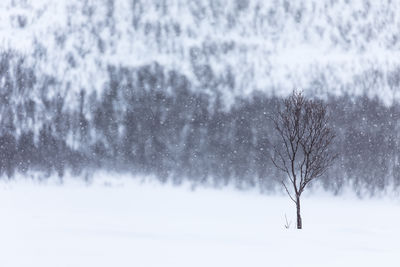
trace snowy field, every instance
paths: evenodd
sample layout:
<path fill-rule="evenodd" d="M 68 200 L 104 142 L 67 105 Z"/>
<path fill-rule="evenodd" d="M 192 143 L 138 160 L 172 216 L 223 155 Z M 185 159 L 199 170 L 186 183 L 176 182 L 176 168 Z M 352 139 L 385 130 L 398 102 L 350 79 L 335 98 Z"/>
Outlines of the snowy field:
<path fill-rule="evenodd" d="M 108 179 L 99 177 L 90 185 L 75 181 L 69 181 L 61 185 L 50 181 L 45 184 L 24 180 L 0 183 L 0 207 L 2 214 L 0 222 L 0 266 L 38 266 L 42 267 L 87 266 L 186 266 L 380 266 L 399 266 L 400 238 L 400 199 L 368 199 L 360 200 L 350 195 L 335 197 L 325 194 L 316 194 L 305 197 L 303 203 L 303 219 L 304 229 L 300 231 L 295 230 L 294 204 L 284 195 L 271 196 L 261 195 L 256 192 L 239 192 L 229 189 L 222 190 L 204 189 L 191 190 L 184 186 L 179 188 L 151 183 L 142 184 L 138 181 L 125 178 Z M 292 224 L 291 229 L 285 229 L 285 213 Z"/>

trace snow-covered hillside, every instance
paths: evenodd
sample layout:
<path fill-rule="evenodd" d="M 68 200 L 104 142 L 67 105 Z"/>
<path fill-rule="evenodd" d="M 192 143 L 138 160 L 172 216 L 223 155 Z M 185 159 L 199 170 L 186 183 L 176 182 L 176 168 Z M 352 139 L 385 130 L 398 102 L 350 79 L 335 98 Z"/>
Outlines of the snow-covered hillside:
<path fill-rule="evenodd" d="M 0 265 L 9 267 L 40 266 L 77 266 L 174 266 L 253 266 L 397 266 L 400 232 L 398 227 L 400 221 L 398 200 L 372 199 L 359 200 L 350 196 L 333 197 L 328 195 L 307 196 L 303 202 L 304 230 L 285 229 L 285 213 L 294 227 L 294 206 L 285 195 L 267 196 L 252 192 L 223 191 L 200 189 L 192 191 L 183 187 L 175 188 L 168 185 L 150 184 L 139 184 L 138 179 L 134 180 L 124 177 L 95 176 L 92 185 L 86 185 L 80 180 L 66 180 L 62 186 L 48 181 L 44 184 L 19 179 L 0 183 L 0 208 L 2 215 L 0 222 Z"/>
<path fill-rule="evenodd" d="M 67 94 L 71 100 L 76 98 L 80 89 L 101 91 L 108 79 L 108 66 L 140 67 L 155 62 L 165 67 L 165 71 L 174 70 L 184 74 L 196 88 L 203 90 L 222 90 L 227 95 L 243 95 L 256 89 L 281 94 L 296 88 L 303 88 L 319 95 L 348 93 L 358 95 L 364 92 L 371 96 L 378 95 L 389 104 L 394 99 L 399 99 L 400 71 L 400 60 L 397 55 L 400 45 L 399 38 L 400 28 L 399 1 L 344 0 L 324 1 L 311 0 L 305 1 L 220 0 L 214 1 L 168 0 L 85 0 L 6 0 L 0 2 L 0 50 L 10 49 L 26 57 L 21 66 L 33 68 L 37 79 L 55 79 L 46 93 L 50 96 Z"/>
<path fill-rule="evenodd" d="M 400 184 L 400 100 L 400 78 L 399 37 L 400 29 L 400 1 L 344 0 L 305 1 L 221 0 L 0 0 L 0 176 L 12 177 L 16 172 L 41 171 L 46 175 L 57 173 L 61 178 L 67 171 L 76 174 L 97 169 L 153 175 L 162 181 L 173 180 L 178 184 L 185 178 L 192 180 L 194 184 L 214 182 L 217 187 L 234 183 L 240 188 L 255 187 L 270 188 L 277 174 L 270 159 L 277 136 L 268 117 L 275 112 L 281 97 L 294 89 L 304 89 L 306 97 L 325 99 L 332 118 L 331 124 L 337 135 L 333 148 L 340 156 L 324 179 L 326 188 L 337 192 L 349 181 L 358 192 L 367 187 L 372 194 Z"/>

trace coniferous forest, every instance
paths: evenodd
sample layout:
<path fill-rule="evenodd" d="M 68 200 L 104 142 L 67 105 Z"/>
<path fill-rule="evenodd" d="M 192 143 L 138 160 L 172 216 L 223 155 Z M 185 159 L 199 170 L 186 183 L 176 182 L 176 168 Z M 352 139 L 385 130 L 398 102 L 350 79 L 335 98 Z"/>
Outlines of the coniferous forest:
<path fill-rule="evenodd" d="M 236 98 L 233 105 L 227 106 L 218 92 L 206 93 L 193 90 L 190 81 L 177 71 L 166 71 L 156 63 L 138 68 L 126 68 L 110 66 L 108 70 L 109 80 L 101 94 L 87 94 L 83 89 L 79 93 L 78 109 L 69 111 L 67 100 L 63 95 L 56 95 L 52 98 L 46 97 L 46 92 L 58 82 L 53 78 L 46 79 L 44 84 L 38 85 L 33 70 L 10 66 L 10 54 L 3 54 L 1 64 L 1 110 L 2 114 L 0 145 L 1 175 L 12 178 L 15 172 L 40 171 L 48 175 L 55 173 L 62 177 L 67 170 L 76 175 L 100 169 L 141 174 L 153 174 L 162 181 L 172 180 L 176 185 L 187 179 L 196 184 L 206 183 L 218 186 L 233 184 L 241 188 L 259 186 L 264 190 L 272 189 L 280 173 L 276 171 L 270 159 L 272 155 L 272 144 L 278 139 L 269 118 L 281 98 L 254 91 L 249 97 Z M 363 188 L 375 192 L 400 183 L 399 105 L 386 106 L 378 99 L 371 99 L 367 97 L 329 96 L 325 100 L 328 104 L 331 116 L 331 122 L 337 136 L 333 148 L 340 156 L 323 180 L 324 187 L 337 193 L 348 181 L 357 188 Z M 20 98 L 20 102 L 12 104 L 8 101 L 12 95 L 24 95 L 31 85 L 42 89 L 40 96 Z"/>
<path fill-rule="evenodd" d="M 258 187 L 263 191 L 273 190 L 280 174 L 271 163 L 272 145 L 278 140 L 270 118 L 280 100 L 294 89 L 303 90 L 308 98 L 320 98 L 327 103 L 336 137 L 332 149 L 340 156 L 321 180 L 323 187 L 335 193 L 349 185 L 359 192 L 366 190 L 372 194 L 400 184 L 400 107 L 398 93 L 400 82 L 400 64 L 394 55 L 400 44 L 391 18 L 396 10 L 396 3 L 387 3 L 377 7 L 367 1 L 351 8 L 354 12 L 341 19 L 337 15 L 351 5 L 345 1 L 331 1 L 329 5 L 311 1 L 313 5 L 276 1 L 270 4 L 259 1 L 182 1 L 107 1 L 76 1 L 38 4 L 33 1 L 12 1 L 5 4 L 4 26 L 10 34 L 4 36 L 0 52 L 0 173 L 3 179 L 12 179 L 16 173 L 41 172 L 44 178 L 56 173 L 61 179 L 68 171 L 76 176 L 99 170 L 109 170 L 126 173 L 153 175 L 162 182 L 205 184 L 216 186 L 234 185 L 240 188 Z M 385 52 L 378 55 L 371 52 L 373 48 Z M 307 47 L 317 47 L 311 54 Z"/>

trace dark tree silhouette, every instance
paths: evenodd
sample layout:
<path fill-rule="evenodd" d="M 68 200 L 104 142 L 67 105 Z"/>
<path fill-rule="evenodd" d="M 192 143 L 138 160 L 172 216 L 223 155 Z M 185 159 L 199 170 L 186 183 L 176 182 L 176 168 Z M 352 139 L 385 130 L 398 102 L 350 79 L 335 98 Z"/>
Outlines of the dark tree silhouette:
<path fill-rule="evenodd" d="M 297 222 L 297 228 L 302 230 L 302 221 L 300 211 L 300 198 L 307 185 L 313 180 L 322 175 L 334 161 L 336 155 L 329 149 L 335 136 L 328 123 L 329 119 L 326 106 L 321 100 L 310 100 L 305 98 L 301 92 L 294 91 L 291 96 L 283 100 L 276 113 L 272 118 L 274 125 L 279 137 L 279 142 L 274 147 L 274 153 L 272 160 L 275 167 L 287 175 L 281 182 L 292 201 L 296 204 Z"/>

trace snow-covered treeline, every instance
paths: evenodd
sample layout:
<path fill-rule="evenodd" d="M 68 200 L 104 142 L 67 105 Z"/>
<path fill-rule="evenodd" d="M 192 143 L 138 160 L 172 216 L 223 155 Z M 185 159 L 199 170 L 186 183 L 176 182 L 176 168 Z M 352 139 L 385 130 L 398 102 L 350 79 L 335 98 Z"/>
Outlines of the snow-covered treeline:
<path fill-rule="evenodd" d="M 400 62 L 397 56 L 400 18 L 397 1 L 269 1 L 247 0 L 236 1 L 146 0 L 56 1 L 10 0 L 0 2 L 0 171 L 10 177 L 17 171 L 39 170 L 48 173 L 57 172 L 61 177 L 66 169 L 75 173 L 99 168 L 138 173 L 154 174 L 162 180 L 173 179 L 177 184 L 184 178 L 199 184 L 205 182 L 220 185 L 234 183 L 240 187 L 259 186 L 264 189 L 273 188 L 277 174 L 270 161 L 271 145 L 276 139 L 268 117 L 279 99 L 295 88 L 304 89 L 306 96 L 323 98 L 329 105 L 337 135 L 334 149 L 340 154 L 339 159 L 323 180 L 324 185 L 331 190 L 339 190 L 348 180 L 358 188 L 368 188 L 372 192 L 400 182 L 399 110 Z"/>
<path fill-rule="evenodd" d="M 163 181 L 171 179 L 178 184 L 185 178 L 195 183 L 210 183 L 220 186 L 233 183 L 240 187 L 259 186 L 263 189 L 272 188 L 278 175 L 271 162 L 272 144 L 278 140 L 269 118 L 280 99 L 256 91 L 249 97 L 235 99 L 235 103 L 228 108 L 224 103 L 222 94 L 217 91 L 211 94 L 193 90 L 191 83 L 186 76 L 174 71 L 167 72 L 156 63 L 138 68 L 108 67 L 108 82 L 101 93 L 80 91 L 77 109 L 70 109 L 66 97 L 59 95 L 53 98 L 47 98 L 45 93 L 31 97 L 21 97 L 21 102 L 15 105 L 8 103 L 9 94 L 23 94 L 23 90 L 4 71 L 3 76 L 8 83 L 8 90 L 2 93 L 2 119 L 0 143 L 1 172 L 10 176 L 16 171 L 40 170 L 49 173 L 56 171 L 61 177 L 67 168 L 78 174 L 83 170 L 110 169 L 125 172 L 154 174 Z M 348 96 L 336 97 L 331 96 L 326 99 L 332 116 L 332 124 L 337 134 L 334 149 L 341 155 L 323 181 L 326 187 L 336 191 L 349 181 L 359 190 L 367 188 L 372 192 L 400 182 L 399 158 L 400 154 L 399 135 L 399 123 L 400 105 L 396 103 L 388 107 L 378 99 L 371 99 L 366 96 L 353 98 Z M 48 92 L 56 81 L 49 80 L 42 88 L 43 92 Z M 20 70 L 21 75 L 29 75 L 34 70 Z M 35 84 L 38 80 L 31 77 L 28 82 Z"/>

